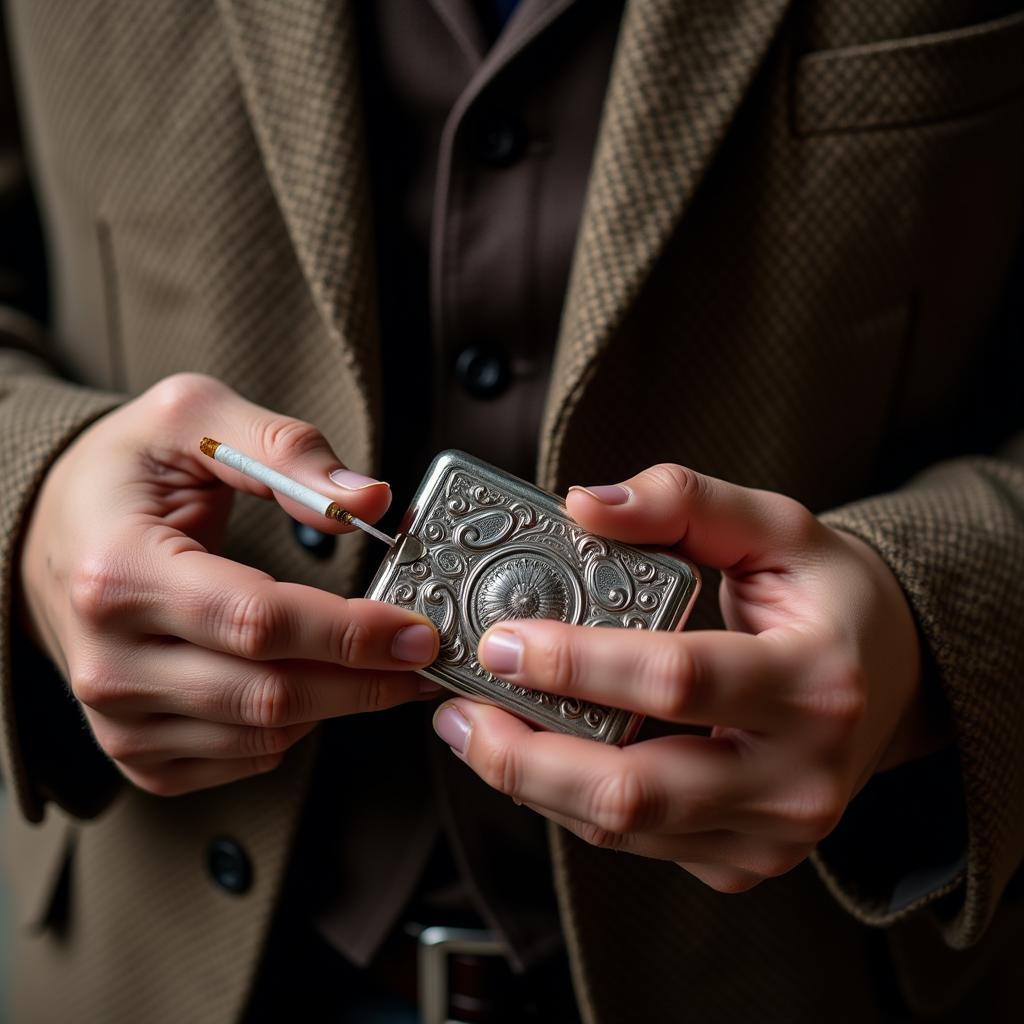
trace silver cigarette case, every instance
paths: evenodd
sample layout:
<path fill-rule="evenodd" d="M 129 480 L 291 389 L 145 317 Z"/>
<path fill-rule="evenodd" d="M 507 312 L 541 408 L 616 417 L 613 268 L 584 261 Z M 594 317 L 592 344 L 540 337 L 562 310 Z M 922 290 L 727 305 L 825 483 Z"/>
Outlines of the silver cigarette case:
<path fill-rule="evenodd" d="M 441 636 L 440 656 L 421 673 L 463 696 L 494 703 L 539 727 L 614 744 L 628 743 L 638 731 L 642 715 L 528 689 L 492 675 L 477 660 L 477 643 L 486 629 L 504 619 L 547 618 L 588 626 L 671 630 L 681 626 L 699 590 L 699 574 L 691 564 L 662 552 L 630 546 L 585 532 L 568 516 L 562 499 L 460 451 L 448 450 L 435 457 L 402 520 L 400 538 L 378 569 L 366 596 L 416 610 L 432 619 Z"/>

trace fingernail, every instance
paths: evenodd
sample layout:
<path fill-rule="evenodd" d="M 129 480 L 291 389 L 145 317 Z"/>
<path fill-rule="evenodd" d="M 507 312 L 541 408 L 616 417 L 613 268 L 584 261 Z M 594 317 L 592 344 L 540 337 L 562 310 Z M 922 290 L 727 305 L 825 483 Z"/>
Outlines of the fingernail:
<path fill-rule="evenodd" d="M 342 468 L 332 471 L 329 475 L 330 480 L 337 485 L 350 490 L 356 490 L 376 486 L 390 487 L 388 483 L 347 469 Z"/>
<path fill-rule="evenodd" d="M 442 691 L 443 687 L 429 679 L 425 678 L 421 678 L 418 682 L 418 691 L 420 696 L 425 698 L 435 696 Z"/>
<path fill-rule="evenodd" d="M 431 661 L 434 651 L 434 632 L 430 627 L 424 624 L 415 624 L 403 628 L 395 635 L 391 647 L 391 655 L 397 660 L 413 663 L 425 663 Z"/>
<path fill-rule="evenodd" d="M 468 743 L 470 731 L 470 722 L 452 705 L 445 705 L 435 715 L 433 724 L 436 734 L 457 753 L 463 754 Z"/>
<path fill-rule="evenodd" d="M 481 645 L 479 653 L 485 668 L 495 674 L 504 676 L 517 674 L 521 671 L 524 648 L 523 643 L 517 635 L 508 631 L 498 630 L 488 634 Z"/>
<path fill-rule="evenodd" d="M 574 490 L 583 492 L 601 503 L 608 505 L 620 505 L 626 503 L 630 497 L 630 493 L 626 488 L 619 485 L 598 485 L 586 487 L 578 486 L 571 487 L 570 491 Z"/>

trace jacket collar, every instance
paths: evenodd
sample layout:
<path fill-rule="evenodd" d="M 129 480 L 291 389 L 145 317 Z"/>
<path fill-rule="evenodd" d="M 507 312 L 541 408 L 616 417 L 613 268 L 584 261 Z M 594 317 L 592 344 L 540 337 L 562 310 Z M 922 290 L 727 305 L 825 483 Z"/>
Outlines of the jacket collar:
<path fill-rule="evenodd" d="M 778 29 L 791 0 L 630 0 L 625 10 L 577 242 L 542 431 L 538 478 L 547 487 L 561 486 L 559 460 L 566 429 L 580 387 L 624 317 L 688 207 Z"/>
<path fill-rule="evenodd" d="M 350 0 L 304 0 L 300 3 L 282 3 L 278 0 L 217 0 L 255 136 L 300 264 L 326 327 L 340 347 L 366 398 L 371 418 L 379 409 L 379 370 L 376 351 L 371 208 L 363 124 L 354 8 Z"/>

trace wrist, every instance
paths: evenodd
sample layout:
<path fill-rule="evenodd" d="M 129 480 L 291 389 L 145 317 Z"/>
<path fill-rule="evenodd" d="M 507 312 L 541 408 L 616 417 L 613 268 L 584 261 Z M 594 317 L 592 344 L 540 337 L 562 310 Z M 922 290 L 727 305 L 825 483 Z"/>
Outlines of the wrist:
<path fill-rule="evenodd" d="M 953 739 L 951 724 L 933 671 L 928 670 L 930 659 L 912 608 L 897 578 L 878 552 L 861 538 L 837 529 L 837 534 L 866 570 L 876 594 L 874 615 L 870 616 L 877 624 L 873 630 L 863 632 L 862 646 L 872 685 L 880 691 L 879 700 L 892 702 L 895 712 L 894 726 L 873 770 L 875 774 L 927 756 L 950 744 Z"/>

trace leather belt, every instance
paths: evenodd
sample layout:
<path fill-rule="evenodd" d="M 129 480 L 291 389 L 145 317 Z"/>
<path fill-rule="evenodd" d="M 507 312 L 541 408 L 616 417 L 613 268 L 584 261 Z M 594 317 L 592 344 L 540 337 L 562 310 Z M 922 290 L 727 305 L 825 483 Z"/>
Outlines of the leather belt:
<path fill-rule="evenodd" d="M 245 1024 L 278 1024 L 282 1020 L 333 1020 L 350 1024 L 372 1020 L 416 1020 L 418 1024 L 580 1024 L 564 953 L 553 952 L 522 975 L 512 972 L 502 942 L 494 933 L 462 921 L 455 925 L 411 925 L 395 930 L 368 968 L 359 968 L 343 957 L 302 916 L 282 921 L 274 931 L 243 1016 Z"/>
<path fill-rule="evenodd" d="M 418 1006 L 422 1024 L 480 1024 L 495 1019 L 495 1008 L 490 1003 L 501 994 L 489 989 L 488 980 L 496 973 L 509 974 L 505 958 L 506 946 L 492 931 L 434 925 L 420 929 L 415 936 L 417 944 L 417 974 Z M 459 1020 L 449 1015 L 453 1012 L 459 1014 Z M 417 926 L 410 926 L 409 931 L 414 932 Z"/>
<path fill-rule="evenodd" d="M 486 929 L 441 925 L 407 924 L 394 936 L 370 969 L 370 978 L 379 990 L 389 991 L 417 1006 L 420 1024 L 571 1024 L 578 1019 L 564 961 L 553 962 L 519 976 L 508 965 L 506 945 L 498 935 Z"/>

